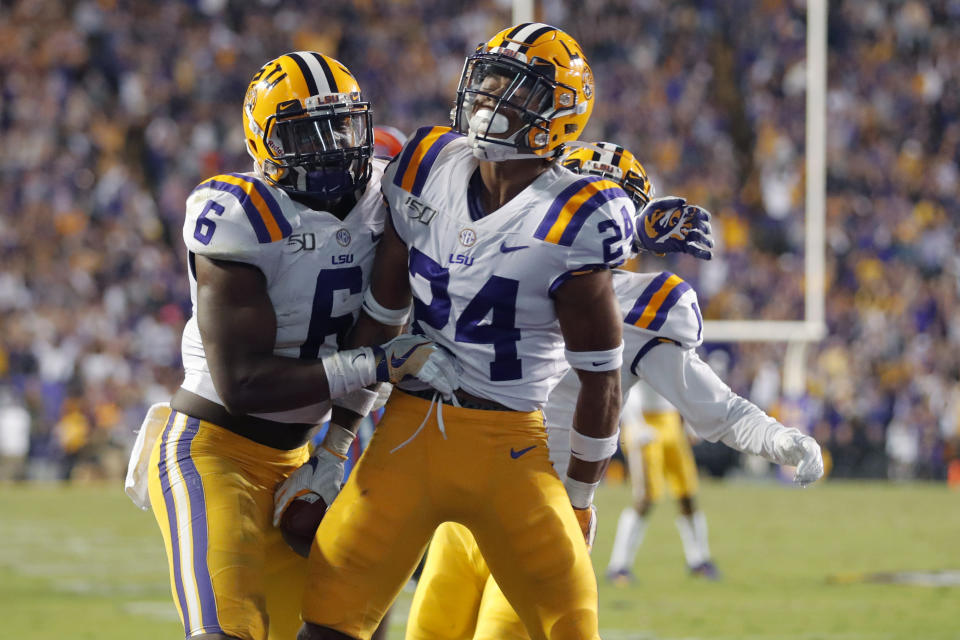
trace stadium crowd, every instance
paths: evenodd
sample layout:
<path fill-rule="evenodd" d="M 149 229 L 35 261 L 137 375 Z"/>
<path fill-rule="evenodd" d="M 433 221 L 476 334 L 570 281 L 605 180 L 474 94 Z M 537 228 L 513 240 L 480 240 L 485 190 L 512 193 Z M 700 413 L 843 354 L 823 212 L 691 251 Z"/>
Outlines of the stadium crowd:
<path fill-rule="evenodd" d="M 209 0 L 157 3 L 140 0 L 20 0 L 0 6 L 0 208 L 0 477 L 119 477 L 135 429 L 149 404 L 167 399 L 178 383 L 180 332 L 190 310 L 181 228 L 185 196 L 205 176 L 250 167 L 239 133 L 240 106 L 249 76 L 266 60 L 287 50 L 316 49 L 347 62 L 374 106 L 375 121 L 409 132 L 422 123 L 446 123 L 464 57 L 482 37 L 513 22 L 505 0 L 478 0 L 466 8 L 434 0 L 368 0 L 351 3 Z M 960 323 L 952 321 L 960 306 L 960 117 L 960 1 L 847 0 L 830 4 L 829 27 L 827 258 L 827 339 L 808 350 L 807 392 L 795 401 L 806 425 L 831 454 L 834 476 L 945 478 L 950 461 L 960 458 Z M 597 78 L 598 104 L 585 139 L 611 139 L 639 153 L 660 195 L 680 194 L 712 211 L 719 246 L 710 264 L 683 257 L 665 263 L 697 287 L 706 319 L 801 319 L 802 313 L 805 8 L 803 2 L 656 3 L 649 0 L 608 0 L 599 4 L 544 0 L 539 18 L 567 29 L 585 47 Z M 725 351 L 730 386 L 776 416 L 780 410 L 783 344 L 706 345 L 708 351 Z"/>

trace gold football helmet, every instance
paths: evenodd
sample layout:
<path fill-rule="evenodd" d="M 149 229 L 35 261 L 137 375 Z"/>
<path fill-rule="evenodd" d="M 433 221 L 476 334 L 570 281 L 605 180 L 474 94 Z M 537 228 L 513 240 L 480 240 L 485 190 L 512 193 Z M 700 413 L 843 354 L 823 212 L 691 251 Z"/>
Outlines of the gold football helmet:
<path fill-rule="evenodd" d="M 593 76 L 582 49 L 574 39 L 560 29 L 542 23 L 524 23 L 502 31 L 480 46 L 466 59 L 457 93 L 457 103 L 452 115 L 455 128 L 461 133 L 468 134 L 476 157 L 493 161 L 520 158 L 551 158 L 559 155 L 564 144 L 577 139 L 587 124 L 594 102 L 594 83 Z"/>
<path fill-rule="evenodd" d="M 616 183 L 622 188 L 634 202 L 638 215 L 653 196 L 654 190 L 644 168 L 632 153 L 621 146 L 608 142 L 576 143 L 566 152 L 561 161 L 563 166 L 579 174 L 598 176 Z"/>
<path fill-rule="evenodd" d="M 248 87 L 243 106 L 243 123 L 247 149 L 254 160 L 257 173 L 269 183 L 293 193 L 331 202 L 364 189 L 371 175 L 370 159 L 373 153 L 372 119 L 369 103 L 363 101 L 358 83 L 346 67 L 332 58 L 316 52 L 299 51 L 286 54 L 268 62 L 255 74 Z"/>

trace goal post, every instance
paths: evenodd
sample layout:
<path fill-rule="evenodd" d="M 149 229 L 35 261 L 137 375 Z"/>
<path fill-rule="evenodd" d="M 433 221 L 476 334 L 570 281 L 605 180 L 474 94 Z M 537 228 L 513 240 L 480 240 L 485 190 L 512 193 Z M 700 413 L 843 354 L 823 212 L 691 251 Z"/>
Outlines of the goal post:
<path fill-rule="evenodd" d="M 809 343 L 822 340 L 826 335 L 825 310 L 825 217 L 826 195 L 826 101 L 827 79 L 827 0 L 807 0 L 805 126 L 805 213 L 804 236 L 804 316 L 802 320 L 773 321 L 741 320 L 707 320 L 704 324 L 704 343 L 754 342 L 779 342 L 788 344 L 783 366 L 782 390 L 785 396 L 795 398 L 801 396 L 805 390 L 806 348 Z M 513 0 L 512 13 L 514 24 L 534 21 L 536 0 Z"/>

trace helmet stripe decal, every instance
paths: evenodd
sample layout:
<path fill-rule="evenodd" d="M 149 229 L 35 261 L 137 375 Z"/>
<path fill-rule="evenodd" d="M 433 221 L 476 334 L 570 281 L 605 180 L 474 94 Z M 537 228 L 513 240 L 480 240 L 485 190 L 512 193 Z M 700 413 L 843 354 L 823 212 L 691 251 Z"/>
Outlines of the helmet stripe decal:
<path fill-rule="evenodd" d="M 316 95 L 319 93 L 316 79 L 306 60 L 298 53 L 292 53 L 288 55 L 297 64 L 304 79 L 310 96 Z"/>
<path fill-rule="evenodd" d="M 555 30 L 552 26 L 544 26 L 536 31 L 535 31 L 524 39 L 527 44 L 524 46 L 519 47 L 518 51 L 525 54 L 529 47 L 535 44 L 540 37 Z"/>
<path fill-rule="evenodd" d="M 339 93 L 340 91 L 336 79 L 328 62 L 322 55 L 312 51 L 312 57 L 315 59 L 323 73 L 327 83 L 328 89 L 328 93 Z"/>
<path fill-rule="evenodd" d="M 526 23 L 515 29 L 516 33 L 509 34 L 504 38 L 509 41 L 505 48 L 512 51 L 525 52 L 528 47 L 534 43 L 536 38 L 540 37 L 544 33 L 548 31 L 554 30 L 554 27 L 541 23 Z M 532 35 L 536 37 L 531 39 Z"/>
<path fill-rule="evenodd" d="M 506 39 L 514 39 L 518 32 L 534 23 L 523 23 L 518 25 L 508 32 L 504 37 Z"/>

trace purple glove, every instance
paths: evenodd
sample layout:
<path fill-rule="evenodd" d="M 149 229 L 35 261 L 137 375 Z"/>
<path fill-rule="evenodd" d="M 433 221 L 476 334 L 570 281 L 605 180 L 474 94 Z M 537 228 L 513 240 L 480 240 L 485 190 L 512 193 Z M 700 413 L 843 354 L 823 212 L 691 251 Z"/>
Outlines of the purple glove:
<path fill-rule="evenodd" d="M 651 200 L 638 215 L 637 235 L 641 247 L 659 255 L 667 253 L 687 253 L 699 259 L 710 260 L 712 256 L 713 241 L 710 221 L 711 213 L 699 206 L 687 204 L 685 198 L 670 196 Z"/>

